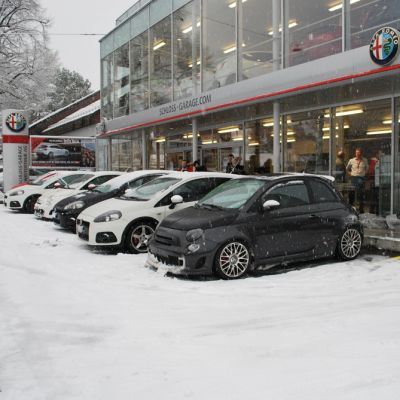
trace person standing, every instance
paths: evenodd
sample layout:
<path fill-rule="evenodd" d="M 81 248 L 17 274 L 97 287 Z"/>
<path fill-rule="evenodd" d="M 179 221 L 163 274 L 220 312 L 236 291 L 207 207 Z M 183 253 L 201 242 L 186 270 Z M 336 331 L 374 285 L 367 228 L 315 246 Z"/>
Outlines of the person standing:
<path fill-rule="evenodd" d="M 336 180 L 341 183 L 345 182 L 346 174 L 346 165 L 344 159 L 345 156 L 343 150 L 339 150 L 337 154 L 336 161 L 335 160 L 336 170 Z"/>
<path fill-rule="evenodd" d="M 362 157 L 362 148 L 356 148 L 355 153 L 355 157 L 350 159 L 348 162 L 346 169 L 350 177 L 352 188 L 349 193 L 349 203 L 354 206 L 355 196 L 359 203 L 359 212 L 364 214 L 365 190 L 365 185 L 366 177 L 368 169 L 368 162 L 366 158 Z"/>

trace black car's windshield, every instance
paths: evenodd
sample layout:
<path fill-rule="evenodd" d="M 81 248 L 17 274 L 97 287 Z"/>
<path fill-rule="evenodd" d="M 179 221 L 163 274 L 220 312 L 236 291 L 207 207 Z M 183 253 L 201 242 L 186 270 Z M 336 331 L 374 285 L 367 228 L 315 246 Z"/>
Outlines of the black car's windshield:
<path fill-rule="evenodd" d="M 121 198 L 123 199 L 132 200 L 145 201 L 149 200 L 157 193 L 163 191 L 167 189 L 171 186 L 180 181 L 181 179 L 177 178 L 167 177 L 158 178 L 151 181 L 135 189 L 128 189 L 125 193 Z"/>
<path fill-rule="evenodd" d="M 217 187 L 200 200 L 198 203 L 200 207 L 211 208 L 239 209 L 248 201 L 259 188 L 266 184 L 266 180 L 249 178 L 247 179 L 233 179 Z"/>

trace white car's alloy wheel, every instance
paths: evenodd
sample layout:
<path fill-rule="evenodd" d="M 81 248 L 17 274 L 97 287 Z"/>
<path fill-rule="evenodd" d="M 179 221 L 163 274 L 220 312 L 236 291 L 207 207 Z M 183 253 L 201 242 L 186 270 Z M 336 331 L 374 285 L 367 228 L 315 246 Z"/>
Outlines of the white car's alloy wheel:
<path fill-rule="evenodd" d="M 144 223 L 140 223 L 133 226 L 130 232 L 130 250 L 135 253 L 142 253 L 147 252 L 149 240 L 153 237 L 154 233 L 154 228 L 148 224 Z"/>

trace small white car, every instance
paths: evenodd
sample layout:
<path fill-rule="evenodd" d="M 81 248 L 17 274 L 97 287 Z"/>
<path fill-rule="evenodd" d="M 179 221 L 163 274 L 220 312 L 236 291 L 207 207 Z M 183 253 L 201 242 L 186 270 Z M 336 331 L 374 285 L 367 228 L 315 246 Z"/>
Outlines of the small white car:
<path fill-rule="evenodd" d="M 98 172 L 88 172 L 81 176 L 77 176 L 77 179 L 65 185 L 58 187 L 57 186 L 51 190 L 48 190 L 39 197 L 34 207 L 34 215 L 40 219 L 52 219 L 54 206 L 61 200 L 88 190 L 92 190 L 96 187 L 124 173 L 115 171 L 100 171 Z"/>
<path fill-rule="evenodd" d="M 29 184 L 21 184 L 11 189 L 4 194 L 4 205 L 12 210 L 18 210 L 33 213 L 35 204 L 37 200 L 46 190 L 53 189 L 57 183 L 63 186 L 67 185 L 75 180 L 80 176 L 83 176 L 88 173 L 84 171 L 51 171 L 48 173 L 41 176 L 33 182 Z"/>
<path fill-rule="evenodd" d="M 78 216 L 76 230 L 78 236 L 92 246 L 117 246 L 132 253 L 142 253 L 147 251 L 148 241 L 152 236 L 158 223 L 168 215 L 178 210 L 191 206 L 213 189 L 229 179 L 234 179 L 238 176 L 230 174 L 207 172 L 173 172 L 168 175 L 157 178 L 150 182 L 133 190 L 128 190 L 124 196 L 107 200 L 87 208 Z"/>
<path fill-rule="evenodd" d="M 35 152 L 38 158 L 45 158 L 52 159 L 56 157 L 68 157 L 70 152 L 66 149 L 57 144 L 47 143 L 41 143 L 35 148 Z"/>

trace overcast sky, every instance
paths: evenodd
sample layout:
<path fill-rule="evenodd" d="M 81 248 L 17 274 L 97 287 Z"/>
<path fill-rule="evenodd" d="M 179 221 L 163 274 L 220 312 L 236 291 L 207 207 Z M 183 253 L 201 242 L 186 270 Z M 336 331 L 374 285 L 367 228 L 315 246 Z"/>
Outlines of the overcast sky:
<path fill-rule="evenodd" d="M 115 25 L 115 20 L 135 2 L 134 0 L 114 0 L 110 1 L 102 0 L 40 0 L 42 6 L 46 11 L 48 16 L 52 21 L 52 25 L 49 30 L 50 33 L 62 33 L 66 34 L 81 33 L 108 33 Z M 68 69 L 77 71 L 85 78 L 91 81 L 93 90 L 100 88 L 100 61 L 99 40 L 102 36 L 64 36 L 50 35 L 50 47 L 58 52 L 60 62 Z"/>

